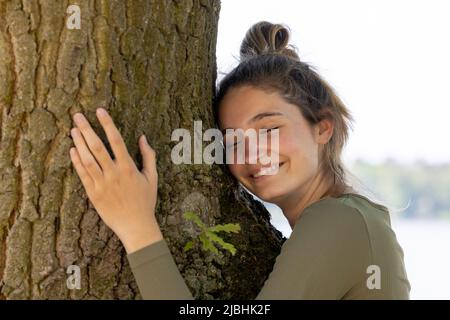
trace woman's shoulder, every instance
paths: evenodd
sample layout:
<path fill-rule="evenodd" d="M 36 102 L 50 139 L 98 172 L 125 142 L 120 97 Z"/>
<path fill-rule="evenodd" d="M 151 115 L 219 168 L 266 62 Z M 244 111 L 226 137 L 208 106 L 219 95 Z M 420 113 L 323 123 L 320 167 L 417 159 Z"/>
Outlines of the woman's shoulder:
<path fill-rule="evenodd" d="M 398 242 L 394 231 L 391 226 L 391 222 L 389 212 L 385 207 L 374 202 L 362 195 L 354 193 L 350 193 L 337 197 L 332 197 L 328 196 L 317 201 L 306 208 L 301 215 L 295 226 L 293 231 L 301 232 L 301 229 L 314 229 L 317 231 L 312 235 L 323 234 L 328 234 L 327 238 L 333 238 L 336 242 L 345 239 L 355 244 L 351 247 L 359 247 L 369 251 L 373 257 L 377 258 L 389 252 L 394 255 L 403 257 L 403 252 Z"/>
<path fill-rule="evenodd" d="M 391 223 L 388 209 L 364 196 L 356 193 L 347 193 L 337 197 L 327 196 L 313 203 L 306 208 L 300 216 L 300 220 L 308 216 L 308 219 L 325 219 L 333 224 L 336 220 L 344 220 L 350 223 L 355 223 L 359 222 L 365 224 L 369 232 L 374 231 L 370 226 L 378 225 L 390 228 Z"/>
<path fill-rule="evenodd" d="M 359 297 L 361 293 L 357 290 L 366 291 L 366 296 L 395 297 L 407 297 L 410 288 L 405 269 L 403 251 L 390 224 L 389 211 L 365 197 L 357 194 L 347 194 L 338 198 L 328 196 L 319 200 L 305 208 L 294 227 L 290 238 L 292 247 L 296 246 L 299 251 L 309 252 L 311 261 L 318 261 L 322 256 L 324 260 L 323 264 L 329 264 L 330 268 L 338 270 L 351 270 L 350 274 L 362 281 L 348 292 L 346 297 Z M 366 286 L 367 268 L 374 265 L 379 267 L 382 273 L 381 284 L 382 290 L 375 292 L 368 292 Z"/>
<path fill-rule="evenodd" d="M 317 229 L 316 232 L 310 233 L 317 237 L 321 234 L 326 234 L 330 238 L 331 236 L 338 237 L 369 237 L 368 232 L 367 223 L 361 206 L 356 206 L 349 204 L 344 197 L 335 197 L 327 196 L 306 207 L 301 214 L 294 227 L 293 233 L 300 229 L 306 229 L 310 230 Z"/>

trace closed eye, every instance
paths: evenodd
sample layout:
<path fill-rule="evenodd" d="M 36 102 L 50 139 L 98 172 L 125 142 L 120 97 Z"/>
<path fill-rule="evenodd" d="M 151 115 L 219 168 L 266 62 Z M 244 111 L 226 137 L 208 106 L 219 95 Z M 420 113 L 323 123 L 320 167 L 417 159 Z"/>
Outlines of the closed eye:
<path fill-rule="evenodd" d="M 268 131 L 266 132 L 271 132 L 272 130 L 279 129 L 279 127 L 275 127 L 266 129 Z"/>
<path fill-rule="evenodd" d="M 237 145 L 241 143 L 241 141 L 237 141 L 233 143 L 223 143 L 223 146 L 227 149 L 232 149 L 236 148 Z"/>

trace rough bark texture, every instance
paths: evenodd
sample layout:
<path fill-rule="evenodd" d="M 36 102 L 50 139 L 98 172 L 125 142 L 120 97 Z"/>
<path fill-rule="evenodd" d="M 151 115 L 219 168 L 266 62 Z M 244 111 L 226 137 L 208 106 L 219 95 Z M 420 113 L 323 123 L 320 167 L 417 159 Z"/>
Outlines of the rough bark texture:
<path fill-rule="evenodd" d="M 86 115 L 96 131 L 107 145 L 105 136 L 95 116 L 95 108 L 103 105 L 109 110 L 126 141 L 130 153 L 141 166 L 137 139 L 144 132 L 158 155 L 159 188 L 157 211 L 158 220 L 181 272 L 195 297 L 199 299 L 251 299 L 255 297 L 271 269 L 283 239 L 270 225 L 267 211 L 240 191 L 223 165 L 174 165 L 170 160 L 171 148 L 176 144 L 170 141 L 173 128 L 188 128 L 192 133 L 194 120 L 203 120 L 203 128 L 214 127 L 211 110 L 216 75 L 215 46 L 220 2 L 216 0 L 151 1 L 147 0 L 81 0 L 77 1 L 45 0 L 0 1 L 0 299 L 134 299 L 140 297 L 120 241 L 101 221 L 88 199 L 78 177 L 71 164 L 68 151 L 73 144 L 70 137 L 71 115 L 79 111 Z M 225 235 L 224 239 L 236 245 L 238 250 L 235 256 L 223 251 L 217 256 L 196 248 L 184 254 L 182 247 L 196 232 L 191 223 L 185 222 L 181 214 L 187 210 L 198 212 L 207 224 L 234 222 L 241 223 L 242 233 Z M 81 30 L 66 29 L 66 9 L 72 3 L 81 7 Z M 81 266 L 81 290 L 69 290 L 66 285 L 68 265 Z"/>

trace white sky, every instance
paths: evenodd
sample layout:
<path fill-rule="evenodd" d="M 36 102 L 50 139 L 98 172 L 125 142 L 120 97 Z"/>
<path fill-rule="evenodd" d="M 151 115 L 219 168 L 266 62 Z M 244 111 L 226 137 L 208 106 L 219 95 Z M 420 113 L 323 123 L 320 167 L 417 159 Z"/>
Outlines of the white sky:
<path fill-rule="evenodd" d="M 450 1 L 442 0 L 419 1 L 405 0 L 388 1 L 314 0 L 222 0 L 217 49 L 218 72 L 226 72 L 235 66 L 240 44 L 248 28 L 254 23 L 262 20 L 287 24 L 292 32 L 291 43 L 297 46 L 301 59 L 315 66 L 319 73 L 332 85 L 354 115 L 354 130 L 350 132 L 350 139 L 344 153 L 344 160 L 351 161 L 359 157 L 375 163 L 389 157 L 404 162 L 411 162 L 420 159 L 433 163 L 450 162 L 450 103 L 448 95 L 450 88 L 450 43 L 449 39 L 450 25 Z"/>

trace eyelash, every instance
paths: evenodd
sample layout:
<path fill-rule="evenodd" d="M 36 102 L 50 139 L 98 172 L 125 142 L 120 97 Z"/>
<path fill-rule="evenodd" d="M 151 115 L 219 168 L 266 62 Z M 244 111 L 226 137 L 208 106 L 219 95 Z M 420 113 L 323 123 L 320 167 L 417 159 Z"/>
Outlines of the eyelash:
<path fill-rule="evenodd" d="M 276 126 L 278 127 L 266 128 L 266 129 L 269 134 L 271 131 L 272 130 L 281 128 L 279 127 L 281 126 Z M 238 142 L 236 142 L 232 145 L 228 146 L 228 148 L 232 147 L 233 148 L 237 146 Z"/>
<path fill-rule="evenodd" d="M 267 132 L 271 132 L 271 130 L 277 129 L 281 128 L 278 126 L 277 127 L 267 128 L 267 130 L 266 128 Z"/>

